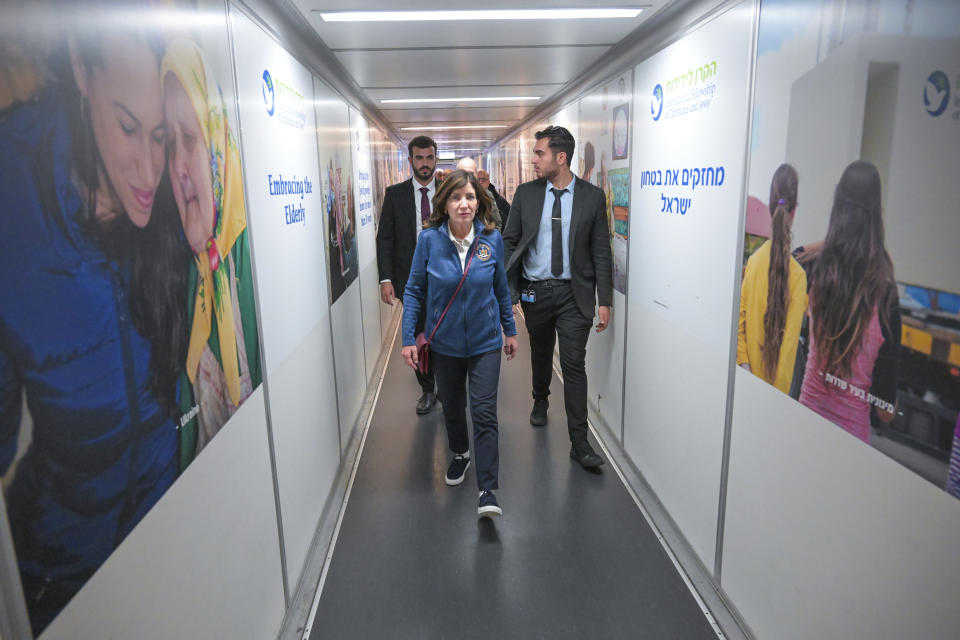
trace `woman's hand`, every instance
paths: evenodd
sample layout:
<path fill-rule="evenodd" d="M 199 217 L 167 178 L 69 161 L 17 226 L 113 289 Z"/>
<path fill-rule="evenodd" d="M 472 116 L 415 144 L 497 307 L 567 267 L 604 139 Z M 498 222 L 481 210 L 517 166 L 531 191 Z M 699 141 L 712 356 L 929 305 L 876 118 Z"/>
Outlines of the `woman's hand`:
<path fill-rule="evenodd" d="M 414 345 L 402 347 L 401 353 L 403 358 L 407 365 L 416 370 L 418 366 L 418 360 L 417 347 Z"/>
<path fill-rule="evenodd" d="M 503 349 L 504 353 L 507 357 L 508 362 L 514 358 L 518 350 L 518 342 L 516 336 L 507 336 L 505 339 L 505 343 Z"/>

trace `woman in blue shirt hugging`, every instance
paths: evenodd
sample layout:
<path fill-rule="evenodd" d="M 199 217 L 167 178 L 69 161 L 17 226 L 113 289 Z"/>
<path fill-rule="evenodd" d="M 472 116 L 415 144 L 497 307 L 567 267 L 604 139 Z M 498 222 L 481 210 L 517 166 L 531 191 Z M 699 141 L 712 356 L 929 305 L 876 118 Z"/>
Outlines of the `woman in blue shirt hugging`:
<path fill-rule="evenodd" d="M 453 487 L 462 483 L 471 461 L 466 418 L 466 380 L 469 375 L 470 407 L 474 430 L 474 453 L 477 463 L 477 483 L 480 491 L 478 513 L 480 517 L 499 516 L 502 512 L 493 493 L 498 487 L 498 433 L 497 400 L 501 346 L 509 361 L 516 355 L 518 344 L 505 268 L 503 240 L 490 217 L 492 209 L 491 198 L 472 174 L 457 169 L 446 176 L 433 200 L 433 210 L 428 223 L 418 240 L 403 300 L 403 358 L 409 366 L 416 368 L 419 362 L 415 331 L 419 314 L 426 313 L 425 334 L 428 338 L 430 365 L 435 373 L 450 447 L 453 457 L 445 477 L 446 484 Z"/>

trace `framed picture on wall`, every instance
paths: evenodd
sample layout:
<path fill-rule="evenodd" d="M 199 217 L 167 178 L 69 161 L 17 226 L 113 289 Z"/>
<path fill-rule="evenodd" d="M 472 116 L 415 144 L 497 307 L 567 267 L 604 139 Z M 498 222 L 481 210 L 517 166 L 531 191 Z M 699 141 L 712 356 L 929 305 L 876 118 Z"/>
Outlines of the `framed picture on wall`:
<path fill-rule="evenodd" d="M 612 156 L 614 160 L 628 158 L 629 124 L 629 102 L 615 107 L 613 114 L 613 143 Z"/>

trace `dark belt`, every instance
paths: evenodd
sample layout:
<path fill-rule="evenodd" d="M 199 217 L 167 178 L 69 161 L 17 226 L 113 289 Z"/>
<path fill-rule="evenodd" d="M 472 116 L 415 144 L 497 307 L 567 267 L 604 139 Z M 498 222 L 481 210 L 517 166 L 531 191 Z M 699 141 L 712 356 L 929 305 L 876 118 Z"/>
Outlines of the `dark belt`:
<path fill-rule="evenodd" d="M 551 288 L 570 285 L 571 281 L 567 279 L 549 279 L 532 281 L 524 279 L 525 286 L 535 288 L 542 287 Z"/>

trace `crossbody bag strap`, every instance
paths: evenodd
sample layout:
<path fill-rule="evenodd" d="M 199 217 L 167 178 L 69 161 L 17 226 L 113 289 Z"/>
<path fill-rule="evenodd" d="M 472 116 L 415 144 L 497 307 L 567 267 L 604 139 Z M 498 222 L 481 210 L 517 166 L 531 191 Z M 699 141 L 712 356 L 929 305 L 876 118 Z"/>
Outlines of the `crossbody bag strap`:
<path fill-rule="evenodd" d="M 465 280 L 478 244 L 479 238 L 476 238 L 465 266 L 464 272 L 454 292 L 437 322 L 427 341 L 428 343 L 431 342 L 438 328 L 442 322 L 446 314 L 460 290 Z"/>

